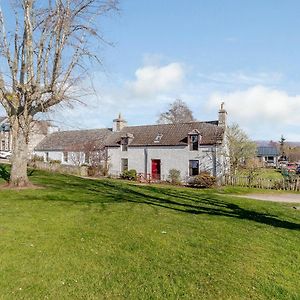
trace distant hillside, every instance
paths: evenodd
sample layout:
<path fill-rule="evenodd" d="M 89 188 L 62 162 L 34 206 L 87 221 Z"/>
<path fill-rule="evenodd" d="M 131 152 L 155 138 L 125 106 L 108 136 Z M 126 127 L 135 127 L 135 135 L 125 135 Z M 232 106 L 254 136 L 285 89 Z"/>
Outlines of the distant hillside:
<path fill-rule="evenodd" d="M 274 145 L 279 146 L 279 142 L 278 141 L 266 140 L 256 140 L 258 141 L 254 141 L 257 145 L 258 146 L 269 146 Z M 292 141 L 294 142 L 289 141 L 285 141 L 285 144 L 290 146 L 291 147 L 300 147 L 300 142 Z"/>

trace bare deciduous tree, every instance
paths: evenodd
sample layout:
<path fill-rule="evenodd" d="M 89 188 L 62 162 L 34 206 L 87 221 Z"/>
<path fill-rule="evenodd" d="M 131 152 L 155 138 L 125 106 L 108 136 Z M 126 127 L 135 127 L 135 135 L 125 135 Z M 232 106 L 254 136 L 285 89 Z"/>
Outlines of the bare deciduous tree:
<path fill-rule="evenodd" d="M 27 162 L 30 125 L 36 114 L 46 112 L 52 107 L 62 102 L 74 99 L 73 89 L 83 77 L 86 72 L 86 62 L 90 59 L 99 61 L 97 54 L 93 53 L 95 43 L 104 42 L 98 27 L 100 17 L 117 10 L 118 0 L 50 0 L 46 1 L 28 0 L 17 0 L 12 7 L 15 17 L 15 25 L 7 30 L 4 16 L 0 6 L 0 62 L 7 65 L 6 69 L 0 70 L 0 102 L 5 109 L 10 121 L 12 133 L 12 165 L 10 186 L 25 186 L 29 183 L 27 175 Z"/>
<path fill-rule="evenodd" d="M 171 124 L 188 122 L 195 121 L 192 112 L 188 107 L 186 103 L 179 99 L 177 99 L 172 104 L 171 103 L 168 111 L 160 114 L 159 118 L 157 122 L 157 123 L 162 124 Z"/>
<path fill-rule="evenodd" d="M 109 162 L 110 160 L 107 149 L 104 147 L 99 145 L 98 141 L 90 141 L 83 144 L 73 146 L 64 150 L 69 154 L 70 160 L 74 165 L 78 166 L 84 165 L 88 165 L 90 170 L 93 175 L 99 175 L 107 176 L 109 172 L 110 164 Z"/>

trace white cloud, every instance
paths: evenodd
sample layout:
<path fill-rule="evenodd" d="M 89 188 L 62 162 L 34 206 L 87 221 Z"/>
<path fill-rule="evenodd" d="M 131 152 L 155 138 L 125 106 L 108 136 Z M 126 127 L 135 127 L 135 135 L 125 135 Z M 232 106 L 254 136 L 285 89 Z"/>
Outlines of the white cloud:
<path fill-rule="evenodd" d="M 175 62 L 164 66 L 152 66 L 150 65 L 137 69 L 135 73 L 136 79 L 135 81 L 127 82 L 127 86 L 134 96 L 145 97 L 156 95 L 156 94 L 171 91 L 179 86 L 182 82 L 185 74 L 183 66 L 179 62 Z"/>
<path fill-rule="evenodd" d="M 248 129 L 254 135 L 258 132 L 263 132 L 270 134 L 276 131 L 276 136 L 278 136 L 285 131 L 285 135 L 293 134 L 300 125 L 300 95 L 289 95 L 287 92 L 258 85 L 245 90 L 237 91 L 229 93 L 213 93 L 210 98 L 208 104 L 210 108 L 216 108 L 222 100 L 224 101 L 231 120 L 238 123 Z"/>
<path fill-rule="evenodd" d="M 277 72 L 273 72 L 269 73 L 265 72 L 252 73 L 248 73 L 241 71 L 232 72 L 228 73 L 218 72 L 210 74 L 205 74 L 199 73 L 198 76 L 206 80 L 221 84 L 240 85 L 267 85 L 277 83 L 283 78 L 282 74 Z"/>
<path fill-rule="evenodd" d="M 62 111 L 59 107 L 52 116 L 54 120 L 63 121 L 57 125 L 67 128 L 90 128 L 111 126 L 113 117 L 114 119 L 120 111 L 130 124 L 143 124 L 155 122 L 162 107 L 176 99 L 180 91 L 181 84 L 183 81 L 185 73 L 183 67 L 180 63 L 176 62 L 164 65 L 158 65 L 153 62 L 153 65 L 148 65 L 137 69 L 135 73 L 136 80 L 130 81 L 126 81 L 114 73 L 109 77 L 103 75 L 103 73 L 93 73 L 93 85 L 95 89 L 95 94 L 86 96 L 82 101 L 87 105 L 78 104 L 74 104 L 74 109 L 64 108 Z M 87 82 L 82 83 L 83 87 L 91 85 L 90 80 L 92 79 L 87 79 Z"/>
<path fill-rule="evenodd" d="M 164 64 L 155 59 L 148 59 L 148 64 L 142 66 L 135 71 L 135 80 L 127 81 L 117 74 L 111 74 L 109 78 L 101 73 L 95 73 L 93 78 L 96 93 L 83 100 L 88 106 L 76 105 L 74 110 L 64 109 L 57 115 L 57 119 L 76 128 L 91 128 L 107 126 L 111 126 L 112 120 L 120 111 L 131 125 L 155 123 L 159 113 L 165 110 L 174 99 L 179 98 L 186 102 L 193 111 L 196 118 L 200 120 L 216 119 L 220 103 L 224 101 L 229 114 L 229 121 L 238 122 L 251 138 L 262 139 L 278 139 L 282 133 L 288 140 L 299 140 L 300 124 L 300 95 L 293 96 L 282 90 L 274 88 L 269 82 L 280 81 L 282 76 L 277 73 L 247 73 L 238 71 L 229 73 L 214 73 L 202 76 L 200 81 L 186 66 L 178 62 Z"/>

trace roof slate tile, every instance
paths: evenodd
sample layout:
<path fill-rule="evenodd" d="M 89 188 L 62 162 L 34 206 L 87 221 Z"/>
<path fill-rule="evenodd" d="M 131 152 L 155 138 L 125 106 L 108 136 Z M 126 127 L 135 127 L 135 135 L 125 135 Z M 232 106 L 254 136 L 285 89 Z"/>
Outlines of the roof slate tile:
<path fill-rule="evenodd" d="M 151 125 L 137 126 L 126 126 L 119 132 L 114 132 L 110 129 L 98 129 L 88 130 L 66 131 L 57 132 L 53 133 L 44 139 L 35 149 L 38 151 L 84 151 L 87 144 L 94 143 L 97 149 L 101 149 L 105 146 L 111 146 L 109 147 L 119 146 L 121 142 L 121 138 L 125 136 L 131 136 L 129 146 L 185 146 L 188 142 L 188 134 L 194 130 L 197 130 L 201 136 L 201 145 L 211 145 L 221 143 L 223 139 L 224 129 L 210 122 L 190 122 L 188 123 Z M 161 134 L 161 139 L 157 141 L 156 137 Z"/>

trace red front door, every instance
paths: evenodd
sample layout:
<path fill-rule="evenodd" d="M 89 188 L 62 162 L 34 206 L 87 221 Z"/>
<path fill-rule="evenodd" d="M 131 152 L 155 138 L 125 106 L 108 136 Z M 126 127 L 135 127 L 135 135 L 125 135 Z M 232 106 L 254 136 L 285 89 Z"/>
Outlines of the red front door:
<path fill-rule="evenodd" d="M 152 160 L 152 179 L 155 180 L 160 180 L 161 176 L 161 161 L 159 160 Z"/>

